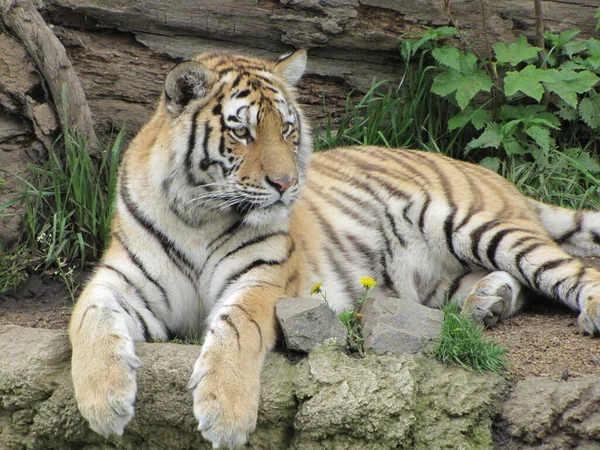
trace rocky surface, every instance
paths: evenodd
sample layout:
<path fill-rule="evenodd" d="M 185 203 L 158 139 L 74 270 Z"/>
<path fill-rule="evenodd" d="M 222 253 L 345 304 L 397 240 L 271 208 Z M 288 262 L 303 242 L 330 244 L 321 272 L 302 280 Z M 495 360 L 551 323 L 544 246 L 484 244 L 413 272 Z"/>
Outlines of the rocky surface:
<path fill-rule="evenodd" d="M 337 344 L 342 346 L 346 344 L 347 331 L 335 312 L 322 299 L 314 298 L 281 298 L 276 305 L 276 315 L 288 350 L 297 351 L 307 353 L 316 347 L 328 343 Z"/>
<path fill-rule="evenodd" d="M 352 358 L 339 349 L 325 346 L 312 351 L 308 357 L 293 365 L 281 354 L 274 353 L 269 356 L 262 377 L 261 400 L 257 430 L 251 436 L 252 449 L 337 449 L 358 448 L 381 449 L 414 448 L 421 449 L 452 448 L 477 449 L 492 448 L 491 420 L 500 410 L 502 394 L 507 386 L 499 376 L 474 374 L 455 368 L 447 368 L 423 357 L 387 355 Z M 88 429 L 74 402 L 69 367 L 70 348 L 65 332 L 0 325 L 0 448 L 8 450 L 25 449 L 159 449 L 210 448 L 197 432 L 191 406 L 191 396 L 185 386 L 200 348 L 196 346 L 169 344 L 138 344 L 137 351 L 145 366 L 140 370 L 136 414 L 123 436 L 105 440 Z"/>
<path fill-rule="evenodd" d="M 566 382 L 544 378 L 530 378 L 517 383 L 503 406 L 500 422 L 503 432 L 498 439 L 498 445 L 507 450 L 526 450 L 541 449 L 545 450 L 594 449 L 600 448 L 600 379 L 596 377 L 583 377 Z"/>
<path fill-rule="evenodd" d="M 364 351 L 372 350 L 377 353 L 418 354 L 430 350 L 440 336 L 443 322 L 443 313 L 439 310 L 435 310 L 414 302 L 390 297 L 380 297 L 376 298 L 369 298 L 362 307 L 363 323 Z"/>

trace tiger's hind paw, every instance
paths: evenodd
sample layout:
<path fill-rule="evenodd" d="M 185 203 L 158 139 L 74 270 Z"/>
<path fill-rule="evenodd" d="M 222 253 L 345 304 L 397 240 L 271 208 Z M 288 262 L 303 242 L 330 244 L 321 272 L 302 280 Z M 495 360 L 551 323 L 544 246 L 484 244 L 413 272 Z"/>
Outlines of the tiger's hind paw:
<path fill-rule="evenodd" d="M 600 336 L 600 298 L 595 298 L 588 301 L 583 310 L 580 314 L 578 318 L 578 323 L 580 328 L 587 334 L 594 336 Z"/>
<path fill-rule="evenodd" d="M 487 327 L 493 326 L 501 319 L 510 315 L 513 308 L 514 292 L 518 287 L 513 285 L 513 279 L 508 273 L 502 272 L 493 272 L 482 279 L 477 283 L 465 300 L 462 307 L 462 311 L 470 315 L 479 323 Z"/>

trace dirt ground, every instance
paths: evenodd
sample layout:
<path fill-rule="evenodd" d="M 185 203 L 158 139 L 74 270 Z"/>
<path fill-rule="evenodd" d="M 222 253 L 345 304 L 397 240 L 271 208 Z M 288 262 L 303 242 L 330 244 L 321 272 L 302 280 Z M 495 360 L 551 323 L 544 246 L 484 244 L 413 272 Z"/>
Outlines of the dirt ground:
<path fill-rule="evenodd" d="M 600 339 L 593 339 L 582 334 L 578 329 L 576 324 L 577 314 L 557 305 L 546 302 L 538 302 L 526 311 L 498 325 L 493 329 L 486 332 L 487 336 L 506 347 L 510 365 L 509 376 L 514 379 L 519 379 L 529 376 L 548 376 L 558 378 L 578 377 L 588 375 L 600 375 Z M 30 327 L 57 329 L 66 329 L 73 304 L 65 288 L 59 280 L 32 274 L 19 289 L 12 293 L 0 295 L 0 324 L 15 324 Z M 77 280 L 83 284 L 88 274 L 82 274 Z"/>

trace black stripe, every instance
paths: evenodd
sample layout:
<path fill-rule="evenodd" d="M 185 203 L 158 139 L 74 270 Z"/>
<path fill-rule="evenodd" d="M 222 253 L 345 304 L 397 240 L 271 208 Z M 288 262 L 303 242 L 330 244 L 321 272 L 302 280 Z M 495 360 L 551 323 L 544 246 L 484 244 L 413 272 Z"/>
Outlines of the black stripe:
<path fill-rule="evenodd" d="M 521 260 L 529 253 L 535 250 L 540 247 L 546 245 L 542 243 L 536 243 L 529 246 L 522 250 L 516 255 L 515 259 L 515 263 L 516 267 L 520 273 L 527 284 L 531 287 L 533 287 L 533 283 L 525 273 L 523 268 L 521 266 Z"/>
<path fill-rule="evenodd" d="M 235 89 L 239 84 L 241 80 L 244 75 L 243 71 L 242 73 L 239 73 L 234 80 L 231 86 L 231 89 Z"/>
<path fill-rule="evenodd" d="M 397 295 L 399 294 L 392 279 L 389 273 L 389 270 L 387 265 L 385 252 L 381 252 L 380 260 L 380 264 L 382 268 L 382 273 L 383 277 L 384 285 L 393 291 Z"/>
<path fill-rule="evenodd" d="M 100 268 L 104 268 L 112 271 L 118 275 L 134 292 L 137 297 L 141 300 L 145 308 L 158 323 L 162 324 L 164 333 L 168 334 L 166 331 L 168 327 L 160 320 L 156 314 L 152 309 L 148 300 L 134 282 L 121 271 L 115 267 L 111 265 L 103 263 L 99 263 L 98 266 Z"/>
<path fill-rule="evenodd" d="M 336 234 L 331 226 L 322 216 L 317 209 L 307 197 L 305 201 L 317 223 L 324 232 L 329 241 L 333 242 L 336 247 L 336 251 L 332 251 L 327 242 L 324 246 L 325 248 L 325 254 L 336 272 L 341 278 L 343 290 L 351 297 L 355 297 L 358 292 L 357 290 L 353 290 L 352 287 L 355 281 L 350 275 L 347 270 L 338 259 L 333 256 L 342 253 L 345 261 L 352 261 L 352 255 L 349 255 L 345 247 Z"/>
<path fill-rule="evenodd" d="M 565 300 L 567 300 L 568 301 L 570 296 L 572 295 L 573 291 L 579 287 L 581 283 L 581 280 L 586 271 L 586 269 L 583 265 L 578 271 L 574 278 L 575 278 L 575 282 L 574 283 L 565 294 Z"/>
<path fill-rule="evenodd" d="M 160 292 L 163 299 L 166 304 L 168 310 L 171 310 L 171 305 L 165 290 L 160 284 L 157 279 L 152 276 L 148 271 L 143 263 L 133 252 L 127 245 L 119 233 L 114 233 L 115 238 L 126 252 L 129 258 L 137 267 L 141 271 L 148 281 L 150 281 Z"/>
<path fill-rule="evenodd" d="M 597 233 L 593 231 L 590 231 L 591 235 L 592 235 L 592 239 L 594 243 L 595 244 L 600 246 L 600 234 Z"/>
<path fill-rule="evenodd" d="M 520 229 L 522 228 L 509 228 L 501 230 L 489 241 L 487 251 L 487 257 L 490 262 L 494 268 L 499 269 L 496 259 L 496 251 L 504 237 L 510 233 L 517 231 L 526 232 L 526 230 Z"/>
<path fill-rule="evenodd" d="M 441 283 L 442 282 L 438 282 L 431 291 L 427 294 L 426 295 L 420 303 L 424 305 L 428 305 L 428 304 L 435 296 Z"/>
<path fill-rule="evenodd" d="M 550 261 L 543 264 L 534 272 L 532 279 L 535 290 L 540 290 L 540 278 L 543 272 L 551 270 L 573 261 L 573 258 L 564 258 L 561 259 Z"/>
<path fill-rule="evenodd" d="M 471 273 L 472 272 L 467 272 L 453 279 L 448 289 L 446 296 L 448 300 L 451 300 L 452 298 L 456 293 L 460 287 L 462 281 L 465 277 Z"/>
<path fill-rule="evenodd" d="M 146 322 L 136 309 L 132 307 L 126 301 L 120 292 L 113 288 L 108 287 L 112 292 L 115 299 L 119 304 L 125 313 L 130 316 L 133 320 L 137 319 L 137 323 L 138 322 L 142 328 L 144 341 L 148 341 L 151 336 Z M 135 316 L 135 318 L 132 314 L 132 310 Z"/>
<path fill-rule="evenodd" d="M 351 217 L 355 220 L 360 223 L 364 223 L 368 217 L 364 217 L 355 211 L 354 210 L 326 192 L 324 186 L 316 186 L 315 182 L 310 182 L 307 184 L 307 188 L 313 191 L 316 196 L 320 197 L 327 203 L 333 207 L 339 209 L 347 215 Z"/>
<path fill-rule="evenodd" d="M 230 305 L 223 305 L 226 307 L 238 308 L 239 309 L 246 315 L 248 321 L 252 322 L 256 327 L 259 335 L 260 341 L 259 349 L 262 349 L 263 344 L 263 340 L 262 331 L 260 326 L 258 323 L 250 314 L 245 308 L 238 304 L 232 304 Z"/>
<path fill-rule="evenodd" d="M 280 230 L 250 239 L 242 243 L 232 250 L 227 253 L 217 265 L 217 266 L 227 258 L 249 246 L 257 244 L 266 241 L 272 237 L 279 236 L 289 236 L 288 232 Z"/>
<path fill-rule="evenodd" d="M 393 218 L 387 210 L 385 213 L 386 217 L 390 223 L 392 228 L 392 232 L 402 247 L 406 247 L 407 243 L 405 239 L 400 234 L 397 229 L 396 223 L 395 222 Z"/>
<path fill-rule="evenodd" d="M 554 240 L 558 243 L 561 244 L 567 241 L 576 234 L 580 232 L 582 228 L 582 216 L 581 211 L 577 211 L 575 214 L 575 227 L 561 236 Z"/>
<path fill-rule="evenodd" d="M 249 264 L 242 269 L 227 278 L 222 287 L 216 299 L 220 299 L 225 291 L 239 279 L 252 270 L 258 267 L 266 265 L 269 266 L 280 265 L 288 260 L 295 250 L 295 244 L 292 239 L 290 247 L 286 256 L 279 260 L 270 260 L 258 259 Z"/>
<path fill-rule="evenodd" d="M 233 94 L 232 97 L 237 98 L 244 98 L 250 95 L 251 92 L 250 89 L 245 89 L 243 90 Z"/>
<path fill-rule="evenodd" d="M 233 330 L 236 336 L 238 348 L 238 350 L 241 350 L 240 334 L 236 326 L 231 319 L 228 314 L 221 314 L 220 319 L 229 325 Z"/>
<path fill-rule="evenodd" d="M 429 194 L 425 193 L 425 200 L 421 209 L 419 216 L 419 222 L 418 220 L 419 229 L 422 234 L 424 233 L 425 215 L 429 206 L 431 202 L 431 198 Z"/>
<path fill-rule="evenodd" d="M 131 197 L 126 182 L 121 182 L 121 198 L 127 210 L 140 226 L 157 239 L 164 251 L 172 262 L 187 277 L 191 283 L 195 286 L 194 280 L 192 278 L 191 274 L 197 275 L 194 266 L 188 258 L 182 251 L 178 249 L 174 242 L 161 231 L 157 227 L 153 222 L 145 218 Z M 125 167 L 122 167 L 123 181 L 127 179 L 125 172 Z"/>
<path fill-rule="evenodd" d="M 492 220 L 484 223 L 476 228 L 470 233 L 471 245 L 471 255 L 475 258 L 480 262 L 482 262 L 482 258 L 479 252 L 479 247 L 481 236 L 486 232 L 498 225 L 503 224 L 497 218 Z"/>
<path fill-rule="evenodd" d="M 200 110 L 198 110 L 193 113 L 191 124 L 191 129 L 188 138 L 188 143 L 186 157 L 185 162 L 185 166 L 187 178 L 189 184 L 194 186 L 199 184 L 199 182 L 196 178 L 193 172 L 192 159 L 193 152 L 195 148 L 196 144 L 197 122 L 198 115 L 200 114 Z"/>
<path fill-rule="evenodd" d="M 411 202 L 408 204 L 407 204 L 403 210 L 402 216 L 405 221 L 406 222 L 412 226 L 414 225 L 408 214 L 410 208 L 412 207 L 413 203 Z"/>

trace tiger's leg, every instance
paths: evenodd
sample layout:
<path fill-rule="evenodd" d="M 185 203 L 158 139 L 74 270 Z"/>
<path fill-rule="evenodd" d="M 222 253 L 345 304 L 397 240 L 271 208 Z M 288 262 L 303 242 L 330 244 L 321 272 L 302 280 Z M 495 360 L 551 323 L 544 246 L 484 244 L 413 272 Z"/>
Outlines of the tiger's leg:
<path fill-rule="evenodd" d="M 584 331 L 592 335 L 600 334 L 600 272 L 584 266 L 582 262 L 567 253 L 543 230 L 531 230 L 530 222 L 504 221 L 488 217 L 482 217 L 479 221 L 471 220 L 452 236 L 450 251 L 464 264 L 476 264 L 489 270 L 499 270 L 508 272 L 522 283 L 535 291 L 556 299 L 573 309 L 580 312 L 579 324 Z"/>
<path fill-rule="evenodd" d="M 572 210 L 539 202 L 529 199 L 529 202 L 537 209 L 538 216 L 543 226 L 550 235 L 565 251 L 573 256 L 584 257 L 600 257 L 600 212 L 587 210 Z"/>
<path fill-rule="evenodd" d="M 193 409 L 203 436 L 213 443 L 214 448 L 239 446 L 245 443 L 256 424 L 260 390 L 260 375 L 266 353 L 273 347 L 276 338 L 275 303 L 284 294 L 280 288 L 269 283 L 256 282 L 254 286 L 240 289 L 238 284 L 227 289 L 234 294 L 224 296 L 220 304 L 211 315 L 208 328 L 199 358 L 195 364 L 188 386 L 193 392 Z"/>
<path fill-rule="evenodd" d="M 114 434 L 121 435 L 125 427 L 133 416 L 136 391 L 136 371 L 143 365 L 135 354 L 134 341 L 144 341 L 151 337 L 166 339 L 167 335 L 163 326 L 144 305 L 141 292 L 121 273 L 110 266 L 101 266 L 92 280 L 82 293 L 73 312 L 69 329 L 69 335 L 72 345 L 72 376 L 76 400 L 81 413 L 94 431 L 106 436 Z"/>
<path fill-rule="evenodd" d="M 525 288 L 517 279 L 508 273 L 503 271 L 485 272 L 479 271 L 465 273 L 451 280 L 440 283 L 426 299 L 426 305 L 432 307 L 440 307 L 447 301 L 455 302 L 460 306 L 462 311 L 470 314 L 478 321 L 487 326 L 492 326 L 497 322 L 513 315 L 520 311 L 525 304 L 526 296 Z"/>

